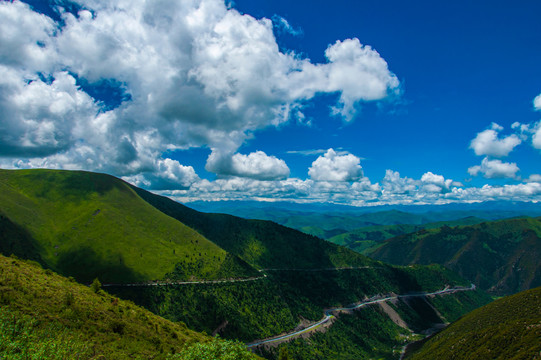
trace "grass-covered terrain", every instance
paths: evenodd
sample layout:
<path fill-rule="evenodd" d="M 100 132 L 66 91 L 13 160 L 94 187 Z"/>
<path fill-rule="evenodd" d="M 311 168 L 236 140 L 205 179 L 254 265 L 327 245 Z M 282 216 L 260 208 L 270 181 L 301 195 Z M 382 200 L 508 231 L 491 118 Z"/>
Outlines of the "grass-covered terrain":
<path fill-rule="evenodd" d="M 239 257 L 256 268 L 323 268 L 347 266 L 361 266 L 378 263 L 353 251 L 318 238 L 269 221 L 243 219 L 230 215 L 201 213 L 167 198 L 133 187 L 138 195 L 159 210 L 196 230 L 207 238 L 229 252 Z"/>
<path fill-rule="evenodd" d="M 333 243 L 347 247 L 360 253 L 366 255 L 378 248 L 386 240 L 400 235 L 412 233 L 425 229 L 433 229 L 445 226 L 452 226 L 471 225 L 478 224 L 487 220 L 474 217 L 469 217 L 452 221 L 445 221 L 423 224 L 415 224 L 381 225 L 364 227 L 329 237 L 323 237 Z"/>
<path fill-rule="evenodd" d="M 541 359 L 541 287 L 533 289 L 497 300 L 464 316 L 439 333 L 435 335 L 423 344 L 421 348 L 407 358 L 412 360 L 421 359 L 469 359 L 473 360 L 496 359 L 525 359 Z"/>
<path fill-rule="evenodd" d="M 113 283 L 138 282 L 170 278 L 179 279 L 201 278 L 206 279 L 247 276 L 257 273 L 244 263 L 184 224 L 164 214 L 140 198 L 127 183 L 111 176 L 87 172 L 44 170 L 0 170 L 0 252 L 6 255 L 13 254 L 38 261 L 45 266 L 83 282 L 88 282 L 99 276 L 100 281 Z"/>
<path fill-rule="evenodd" d="M 422 230 L 412 234 L 403 235 L 385 241 L 383 245 L 369 255 L 379 260 L 401 265 L 414 264 L 427 264 L 436 263 L 441 264 L 452 270 L 486 290 L 494 294 L 501 295 L 510 294 L 541 285 L 541 218 L 520 218 L 481 223 L 477 225 L 452 227 L 446 226 L 436 229 Z"/>
<path fill-rule="evenodd" d="M 58 275 L 48 269 L 44 270 L 36 263 L 0 255 L 0 359 L 124 359 L 128 358 L 149 359 L 204 359 L 195 355 L 224 354 L 211 358 L 222 359 L 252 359 L 257 358 L 235 343 L 220 341 L 190 330 L 181 322 L 170 322 L 132 303 L 107 294 L 95 284 L 91 287 L 80 285 L 74 281 Z"/>
<path fill-rule="evenodd" d="M 467 281 L 441 266 L 390 266 L 343 247 L 269 221 L 243 219 L 228 215 L 200 213 L 171 200 L 129 185 L 111 176 L 84 172 L 41 170 L 9 171 L 1 170 L 0 178 L 0 251 L 34 260 L 53 270 L 86 283 L 97 277 L 105 283 L 129 283 L 153 280 L 220 279 L 259 276 L 257 280 L 242 282 L 206 283 L 158 286 L 111 286 L 108 290 L 174 322 L 182 321 L 192 329 L 236 340 L 249 341 L 290 331 L 300 324 L 321 319 L 325 308 L 345 306 L 379 294 L 399 294 L 437 290 L 449 285 L 470 285 Z M 381 336 L 377 343 L 359 342 L 353 337 L 345 337 L 342 329 L 337 337 L 344 337 L 344 346 L 357 349 L 352 353 L 388 354 L 390 350 Z M 417 323 L 412 325 L 416 330 L 432 322 L 423 318 L 427 307 L 406 306 L 395 310 Z M 388 334 L 383 323 L 369 321 L 360 323 L 382 334 Z M 481 293 L 473 292 L 472 301 L 479 306 L 487 302 Z M 464 314 L 450 303 L 443 307 L 459 316 Z M 221 345 L 212 343 L 204 348 L 210 351 L 221 351 Z M 326 352 L 325 359 L 341 358 L 335 354 Z M 357 320 L 353 317 L 342 320 L 346 325 Z M 320 348 L 329 340 L 321 339 Z M 193 355 L 202 349 L 199 344 Z"/>

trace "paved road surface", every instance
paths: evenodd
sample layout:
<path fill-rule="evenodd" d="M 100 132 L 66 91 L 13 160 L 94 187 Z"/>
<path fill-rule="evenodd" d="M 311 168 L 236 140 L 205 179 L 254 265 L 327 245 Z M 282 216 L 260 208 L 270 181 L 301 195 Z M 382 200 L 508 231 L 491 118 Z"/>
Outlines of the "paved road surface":
<path fill-rule="evenodd" d="M 434 295 L 439 295 L 447 293 L 452 293 L 460 291 L 468 291 L 475 290 L 475 285 L 471 284 L 470 288 L 462 287 L 446 288 L 433 292 L 425 292 L 391 296 L 383 298 L 378 298 L 372 297 L 372 298 L 353 306 L 348 307 L 336 308 L 326 310 L 323 319 L 315 323 L 304 329 L 276 337 L 260 340 L 247 344 L 247 347 L 253 347 L 268 343 L 276 342 L 298 336 L 315 328 L 318 327 L 332 319 L 335 316 L 331 313 L 347 310 L 352 310 L 367 306 L 368 305 L 393 300 L 399 298 L 416 297 Z"/>

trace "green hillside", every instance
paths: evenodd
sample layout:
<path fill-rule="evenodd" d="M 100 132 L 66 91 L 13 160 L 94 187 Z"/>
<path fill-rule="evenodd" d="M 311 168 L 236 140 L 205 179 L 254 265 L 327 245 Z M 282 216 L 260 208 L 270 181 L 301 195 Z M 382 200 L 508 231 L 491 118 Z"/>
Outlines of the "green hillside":
<path fill-rule="evenodd" d="M 272 359 L 279 359 L 279 352 L 286 350 L 292 359 L 334 359 L 347 360 L 370 359 L 399 359 L 401 351 L 405 343 L 425 336 L 416 332 L 431 328 L 437 324 L 441 326 L 452 317 L 472 310 L 486 303 L 478 293 L 469 291 L 449 295 L 433 297 L 403 298 L 387 302 L 385 308 L 377 304 L 368 306 L 357 311 L 339 314 L 332 326 L 325 331 L 315 333 L 308 339 L 299 338 L 284 344 L 277 348 L 261 351 L 265 358 Z M 447 311 L 444 317 L 441 313 L 442 307 L 435 308 L 435 300 L 447 303 L 447 309 L 453 308 L 459 311 Z M 394 311 L 395 315 L 392 319 L 389 315 L 389 311 Z"/>
<path fill-rule="evenodd" d="M 174 323 L 159 317 L 131 303 L 112 296 L 95 286 L 89 288 L 42 268 L 37 264 L 0 255 L 0 359 L 124 359 L 128 358 L 149 359 L 194 359 L 193 354 L 202 351 L 210 356 L 216 347 L 221 348 L 223 354 L 231 354 L 227 359 L 255 359 L 256 357 L 245 350 L 243 345 L 233 343 L 217 341 L 207 336 L 190 330 L 181 322 Z M 226 356 L 214 357 L 218 359 Z"/>
<path fill-rule="evenodd" d="M 181 279 L 200 278 L 209 279 L 252 275 L 257 273 L 244 263 L 184 224 L 162 213 L 144 201 L 123 181 L 108 175 L 77 171 L 33 170 L 0 170 L 0 252 L 6 255 L 15 254 L 21 257 L 33 259 L 60 273 L 75 277 L 78 281 L 89 282 L 98 277 L 105 282 L 138 282 L 168 278 Z"/>
<path fill-rule="evenodd" d="M 351 250 L 269 221 L 257 220 L 249 220 L 225 214 L 210 214 L 198 212 L 167 198 L 133 187 L 139 196 L 164 213 L 195 229 L 204 236 L 232 254 L 236 255 L 251 265 L 260 268 L 323 268 L 347 266 L 363 266 L 378 263 Z"/>
<path fill-rule="evenodd" d="M 443 221 L 431 223 L 412 225 L 414 224 L 381 225 L 364 227 L 347 232 L 343 232 L 339 234 L 324 238 L 333 243 L 347 247 L 358 252 L 366 255 L 380 246 L 383 241 L 401 235 L 416 232 L 423 229 L 432 229 L 444 226 L 452 226 L 471 225 L 478 224 L 487 220 L 474 217 L 469 217 L 452 221 Z M 331 235 L 333 232 L 326 232 L 325 235 Z"/>
<path fill-rule="evenodd" d="M 496 359 L 528 360 L 541 358 L 541 287 L 537 288 L 499 299 L 466 315 L 424 343 L 421 348 L 406 358 L 411 360 L 422 359 L 469 359 L 473 360 Z"/>
<path fill-rule="evenodd" d="M 541 285 L 541 264 L 539 260 L 541 256 L 541 218 L 521 218 L 482 223 L 474 226 L 449 227 L 445 226 L 437 229 L 424 230 L 390 239 L 370 254 L 374 258 L 398 265 L 439 263 L 447 267 L 491 293 L 502 295 L 509 294 Z"/>
<path fill-rule="evenodd" d="M 209 333 L 219 333 L 222 337 L 230 339 L 240 339 L 247 342 L 268 337 L 292 330 L 303 321 L 316 321 L 321 319 L 326 308 L 346 306 L 372 296 L 380 294 L 405 294 L 413 292 L 433 291 L 456 285 L 468 286 L 468 283 L 449 270 L 438 265 L 433 266 L 395 267 L 387 266 L 337 271 L 270 271 L 264 280 L 242 283 L 206 284 L 183 286 L 168 286 L 135 288 L 131 287 L 116 287 L 107 289 L 123 298 L 130 299 L 161 316 L 174 321 L 183 321 L 192 329 Z M 453 313 L 455 317 L 462 315 L 471 308 L 456 303 L 455 308 L 445 303 L 435 306 L 441 314 Z M 492 299 L 478 291 L 471 291 L 474 308 L 485 304 Z M 379 328 L 380 324 L 376 323 L 371 325 L 374 330 Z"/>
<path fill-rule="evenodd" d="M 290 331 L 301 324 L 321 319 L 325 308 L 345 306 L 376 295 L 417 293 L 436 290 L 455 285 L 468 286 L 469 282 L 441 266 L 396 267 L 373 260 L 351 250 L 272 222 L 243 219 L 228 215 L 200 213 L 164 197 L 150 193 L 107 175 L 84 172 L 41 170 L 0 171 L 0 227 L 0 250 L 5 253 L 33 259 L 58 272 L 89 282 L 95 277 L 117 285 L 107 287 L 108 291 L 143 306 L 154 313 L 175 322 L 181 321 L 193 329 L 235 340 L 250 341 Z M 365 320 L 351 318 L 344 323 L 356 322 L 356 326 L 367 326 L 382 333 L 377 343 L 357 343 L 356 336 L 348 337 L 348 347 L 356 349 L 354 353 L 380 355 L 394 353 L 386 346 L 398 346 L 403 343 L 403 336 L 384 342 L 386 330 L 375 317 Z M 468 306 L 462 306 L 459 296 L 434 306 L 444 319 L 449 312 L 455 317 L 490 300 L 481 292 L 472 290 Z M 126 282 L 142 282 L 154 279 L 218 279 L 234 280 L 216 283 L 169 284 L 165 286 L 121 286 Z M 420 329 L 425 325 L 426 306 L 398 309 Z M 342 336 L 347 325 L 330 337 L 319 337 L 320 345 Z M 338 352 L 325 354 L 325 359 L 339 359 Z M 255 275 L 255 279 L 239 283 L 237 278 Z"/>

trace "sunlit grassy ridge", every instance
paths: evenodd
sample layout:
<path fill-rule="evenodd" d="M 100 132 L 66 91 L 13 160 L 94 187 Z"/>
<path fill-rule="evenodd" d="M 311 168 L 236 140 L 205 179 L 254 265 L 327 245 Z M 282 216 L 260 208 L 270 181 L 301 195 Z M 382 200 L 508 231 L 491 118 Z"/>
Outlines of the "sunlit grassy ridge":
<path fill-rule="evenodd" d="M 476 283 L 480 287 L 495 294 L 505 295 L 541 285 L 541 218 L 520 218 L 481 223 L 477 225 L 452 227 L 446 226 L 436 229 L 423 230 L 410 234 L 399 236 L 388 240 L 369 255 L 379 260 L 400 265 L 439 263 L 458 273 L 465 278 Z"/>
<path fill-rule="evenodd" d="M 173 323 L 129 302 L 114 297 L 97 288 L 93 289 L 82 285 L 56 274 L 50 270 L 44 270 L 37 264 L 0 255 L 0 359 L 87 359 L 96 358 L 119 359 L 133 358 L 148 359 L 166 359 L 177 353 L 179 359 L 187 359 L 194 350 L 189 348 L 201 342 L 207 344 L 201 346 L 211 352 L 215 340 L 209 337 L 190 330 L 182 323 Z M 235 344 L 225 343 L 219 346 L 226 348 L 228 352 L 235 352 Z"/>
<path fill-rule="evenodd" d="M 206 279 L 251 275 L 256 274 L 252 269 L 189 227 L 157 210 L 138 196 L 129 185 L 118 179 L 108 175 L 77 171 L 35 170 L 0 171 L 0 227 L 6 230 L 0 237 L 0 251 L 8 255 L 12 253 L 34 259 L 61 273 L 73 276 L 78 280 L 88 282 L 97 277 L 106 282 L 138 282 L 172 277 L 179 279 L 201 278 Z"/>
<path fill-rule="evenodd" d="M 541 287 L 537 288 L 499 299 L 466 315 L 430 339 L 416 352 L 409 359 L 470 359 L 474 360 L 491 359 L 541 359 Z"/>
<path fill-rule="evenodd" d="M 315 237 L 270 221 L 256 220 L 249 220 L 225 214 L 210 214 L 198 212 L 167 198 L 159 196 L 138 188 L 133 188 L 140 196 L 158 209 L 168 215 L 195 229 L 209 239 L 231 253 L 238 256 L 256 268 L 326 268 L 333 267 L 374 265 L 379 263 L 348 249 Z"/>

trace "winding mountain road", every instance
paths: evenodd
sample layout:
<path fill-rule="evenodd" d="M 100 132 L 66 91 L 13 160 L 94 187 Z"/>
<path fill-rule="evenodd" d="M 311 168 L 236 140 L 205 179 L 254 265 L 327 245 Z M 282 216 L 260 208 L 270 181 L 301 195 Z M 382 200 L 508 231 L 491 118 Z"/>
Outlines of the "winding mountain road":
<path fill-rule="evenodd" d="M 443 289 L 433 292 L 424 292 L 400 295 L 390 296 L 382 298 L 373 297 L 354 306 L 329 309 L 325 311 L 323 319 L 303 329 L 286 334 L 256 341 L 246 344 L 248 348 L 279 341 L 299 336 L 300 335 L 318 327 L 329 321 L 334 317 L 333 313 L 343 311 L 354 310 L 373 304 L 387 301 L 402 298 L 427 296 L 434 295 L 438 295 L 463 291 L 471 291 L 476 289 L 476 285 L 472 284 L 470 287 L 457 287 L 451 288 L 447 287 Z"/>
<path fill-rule="evenodd" d="M 470 287 L 446 287 L 438 291 L 413 293 L 384 297 L 374 296 L 358 304 L 347 307 L 333 308 L 325 310 L 323 318 L 303 329 L 282 335 L 259 340 L 245 344 L 249 348 L 284 340 L 299 336 L 316 328 L 326 323 L 335 317 L 332 313 L 343 311 L 349 311 L 358 309 L 369 305 L 388 301 L 401 298 L 448 294 L 461 291 L 471 291 L 477 289 L 473 282 Z M 102 284 L 103 287 L 132 287 L 155 286 L 187 285 L 198 284 L 218 284 L 255 281 L 264 279 L 268 276 L 263 272 L 276 271 L 291 271 L 308 272 L 329 271 L 350 270 L 376 268 L 369 266 L 364 266 L 360 267 L 347 267 L 327 268 L 313 269 L 291 268 L 287 269 L 273 268 L 259 269 L 263 274 L 262 276 L 246 278 L 232 279 L 208 280 L 180 281 L 155 281 L 144 283 L 119 284 L 109 283 Z"/>
<path fill-rule="evenodd" d="M 155 286 L 185 285 L 198 284 L 217 284 L 241 282 L 245 282 L 261 280 L 268 276 L 264 273 L 262 276 L 246 278 L 229 279 L 209 280 L 178 281 L 151 281 L 143 283 L 105 283 L 101 285 L 104 287 L 132 287 Z M 270 268 L 257 270 L 263 273 L 267 271 L 287 271 L 310 272 L 328 271 L 351 270 L 372 268 L 376 268 L 378 267 L 364 266 L 360 267 L 348 267 L 326 268 L 313 269 L 291 268 Z"/>
<path fill-rule="evenodd" d="M 121 284 L 107 283 L 101 285 L 104 287 L 132 287 L 155 286 L 164 286 L 179 285 L 202 284 L 218 284 L 240 282 L 245 282 L 261 280 L 267 277 L 265 273 L 263 276 L 246 278 L 232 279 L 208 280 L 181 281 L 155 281 L 144 283 L 133 283 Z"/>

